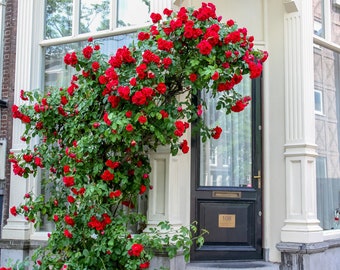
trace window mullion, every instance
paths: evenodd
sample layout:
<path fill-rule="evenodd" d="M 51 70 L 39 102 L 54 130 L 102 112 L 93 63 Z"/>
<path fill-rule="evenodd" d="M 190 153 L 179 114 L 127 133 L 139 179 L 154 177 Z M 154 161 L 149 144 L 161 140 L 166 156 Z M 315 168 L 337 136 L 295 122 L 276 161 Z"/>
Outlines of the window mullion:
<path fill-rule="evenodd" d="M 323 1 L 324 15 L 323 13 L 324 19 L 324 34 L 325 39 L 331 41 L 331 29 L 332 25 L 331 18 L 331 5 L 330 0 L 325 0 Z"/>
<path fill-rule="evenodd" d="M 110 12 L 110 30 L 112 30 L 116 28 L 117 28 L 117 16 L 118 4 L 118 0 L 113 0 L 111 1 Z"/>
<path fill-rule="evenodd" d="M 76 36 L 79 35 L 79 31 L 80 13 L 80 1 L 82 0 L 73 0 L 73 13 L 72 32 L 72 36 Z"/>

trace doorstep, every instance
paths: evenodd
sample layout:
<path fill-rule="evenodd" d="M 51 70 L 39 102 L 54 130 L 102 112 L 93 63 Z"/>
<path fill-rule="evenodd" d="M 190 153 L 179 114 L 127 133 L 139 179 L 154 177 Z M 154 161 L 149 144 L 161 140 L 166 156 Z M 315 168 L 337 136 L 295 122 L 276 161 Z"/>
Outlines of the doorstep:
<path fill-rule="evenodd" d="M 213 262 L 196 262 L 188 263 L 186 266 L 185 270 L 214 270 L 218 269 L 223 270 L 237 270 L 241 269 L 246 270 L 255 270 L 253 269 L 260 270 L 279 270 L 279 264 L 277 264 L 261 261 L 228 261 L 230 262 L 222 261 L 215 261 Z"/>

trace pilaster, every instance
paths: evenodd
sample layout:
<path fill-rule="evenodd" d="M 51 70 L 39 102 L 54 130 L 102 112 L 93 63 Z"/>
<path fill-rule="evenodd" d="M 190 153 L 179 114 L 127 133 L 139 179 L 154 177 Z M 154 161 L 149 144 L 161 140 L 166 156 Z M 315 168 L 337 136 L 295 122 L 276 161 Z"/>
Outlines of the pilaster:
<path fill-rule="evenodd" d="M 150 155 L 150 159 L 152 168 L 151 177 L 151 182 L 153 189 L 149 192 L 148 213 L 148 222 L 149 226 L 155 226 L 161 221 L 167 220 L 175 229 L 181 226 L 189 225 L 190 205 L 190 162 L 189 155 L 179 154 L 176 157 L 171 155 L 169 147 L 160 147 L 157 152 Z"/>
<path fill-rule="evenodd" d="M 23 102 L 20 99 L 20 89 L 28 90 L 31 89 L 32 66 L 33 36 L 34 32 L 33 30 L 34 6 L 34 0 L 26 0 L 24 1 L 18 1 L 18 12 L 16 50 L 15 87 L 14 104 L 19 105 Z M 7 222 L 2 231 L 2 238 L 7 239 L 19 239 L 23 240 L 29 238 L 30 226 L 22 216 L 15 216 L 9 215 Z M 10 207 L 19 204 L 23 199 L 25 193 L 29 190 L 30 182 L 12 173 L 10 180 L 10 188 L 9 203 Z M 23 124 L 19 120 L 15 119 L 13 125 L 12 147 L 11 152 L 18 153 L 23 148 L 27 146 L 20 138 L 25 128 Z"/>
<path fill-rule="evenodd" d="M 313 32 L 312 5 L 307 1 L 294 0 L 296 1 L 283 0 L 287 12 L 284 17 L 285 63 L 285 119 L 286 139 L 285 150 L 286 176 L 286 215 L 285 224 L 281 231 L 281 240 L 284 242 L 295 242 L 306 243 L 319 242 L 323 240 L 322 229 L 317 218 L 316 207 L 316 188 L 315 159 L 316 155 L 314 113 L 313 56 Z"/>

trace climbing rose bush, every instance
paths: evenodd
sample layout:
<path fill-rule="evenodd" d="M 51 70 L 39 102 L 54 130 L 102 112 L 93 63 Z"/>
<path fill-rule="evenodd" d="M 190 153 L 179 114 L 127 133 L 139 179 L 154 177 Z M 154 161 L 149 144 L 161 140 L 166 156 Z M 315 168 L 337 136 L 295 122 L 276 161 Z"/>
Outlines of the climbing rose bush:
<path fill-rule="evenodd" d="M 101 53 L 99 44 L 91 38 L 81 51 L 66 53 L 64 63 L 75 71 L 69 86 L 44 93 L 21 90 L 22 105 L 12 107 L 13 117 L 21 120 L 26 127 L 22 140 L 27 142 L 27 148 L 10 157 L 14 173 L 25 178 L 41 175 L 43 188 L 49 196 L 26 193 L 23 204 L 10 208 L 11 215 L 23 215 L 38 228 L 44 218 L 54 223 L 55 229 L 49 234 L 46 246 L 38 249 L 32 258 L 36 269 L 147 269 L 155 250 L 164 248 L 172 258 L 180 248 L 183 252 L 187 260 L 193 240 L 203 241 L 199 231 L 196 239 L 195 226 L 183 227 L 178 231 L 170 233 L 171 227 L 166 221 L 145 233 L 146 218 L 138 209 L 138 201 L 153 190 L 150 184 L 150 167 L 149 154 L 160 146 L 168 146 L 172 155 L 189 153 L 190 145 L 185 133 L 190 129 L 200 132 L 204 141 L 210 138 L 218 139 L 223 131 L 219 126 L 207 126 L 203 121 L 207 102 L 201 98 L 201 93 L 206 92 L 213 98 L 218 98 L 216 110 L 223 110 L 227 114 L 244 110 L 251 98 L 239 94 L 234 88 L 247 73 L 252 79 L 260 76 L 267 53 L 254 48 L 254 37 L 248 36 L 247 29 L 238 27 L 232 19 L 222 23 L 222 18 L 217 16 L 214 4 L 203 3 L 197 10 L 181 7 L 177 13 L 166 8 L 162 14 L 151 13 L 152 26 L 138 33 L 136 42 L 118 49 L 114 55 L 108 57 Z"/>

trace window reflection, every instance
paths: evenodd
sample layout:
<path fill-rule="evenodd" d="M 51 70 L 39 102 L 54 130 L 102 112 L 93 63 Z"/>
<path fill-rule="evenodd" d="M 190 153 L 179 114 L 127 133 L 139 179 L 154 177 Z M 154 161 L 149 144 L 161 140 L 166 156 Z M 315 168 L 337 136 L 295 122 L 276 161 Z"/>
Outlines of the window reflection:
<path fill-rule="evenodd" d="M 131 26 L 141 24 L 143 24 L 149 21 L 150 5 L 150 0 L 118 0 L 117 27 Z"/>
<path fill-rule="evenodd" d="M 80 23 L 79 28 L 80 26 L 79 32 L 82 33 L 96 32 L 97 31 L 106 30 L 110 28 L 110 12 L 111 14 L 110 5 L 110 0 L 81 0 L 80 11 Z"/>
<path fill-rule="evenodd" d="M 217 97 L 213 98 L 209 96 L 204 96 L 207 104 L 207 110 L 203 112 L 204 120 L 208 126 L 213 127 L 217 125 L 221 127 L 223 131 L 220 138 L 217 140 L 213 139 L 201 144 L 200 162 L 201 166 L 200 171 L 200 186 L 222 186 L 245 187 L 251 187 L 252 154 L 251 123 L 251 104 L 243 111 L 239 113 L 234 113 L 227 115 L 222 111 L 216 111 Z M 251 80 L 246 76 L 243 81 L 235 88 L 243 95 L 250 95 L 251 91 Z"/>
<path fill-rule="evenodd" d="M 46 23 L 45 30 L 45 38 L 48 39 L 64 37 L 71 36 L 72 32 L 72 24 L 73 0 L 64 0 L 60 1 L 50 0 L 46 0 L 46 8 L 45 19 Z"/>

